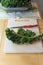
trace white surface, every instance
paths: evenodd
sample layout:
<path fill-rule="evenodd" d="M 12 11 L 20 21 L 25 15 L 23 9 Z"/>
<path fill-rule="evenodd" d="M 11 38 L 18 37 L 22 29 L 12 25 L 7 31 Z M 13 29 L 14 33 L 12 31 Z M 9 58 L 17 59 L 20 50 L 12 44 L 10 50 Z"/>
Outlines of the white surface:
<path fill-rule="evenodd" d="M 39 12 L 37 11 L 35 12 L 16 12 L 16 17 L 25 18 L 31 18 L 40 19 L 41 18 Z"/>
<path fill-rule="evenodd" d="M 23 18 L 31 18 L 40 19 L 41 18 L 39 12 L 24 12 L 26 13 L 22 12 L 0 12 L 0 18 L 16 18 L 14 17 L 18 18 L 16 17 Z"/>
<path fill-rule="evenodd" d="M 15 12 L 11 13 L 4 12 L 0 12 L 0 20 L 1 18 L 4 19 L 15 18 Z"/>
<path fill-rule="evenodd" d="M 6 11 L 1 8 L 0 9 L 0 18 L 5 18 L 3 19 L 10 18 L 18 18 L 16 17 L 23 18 L 30 18 L 41 19 L 40 14 L 38 11 L 31 12 L 33 11 L 29 12 L 27 12 L 23 11 L 25 12 L 17 11 L 19 12 L 13 11 L 14 12 L 9 11 L 9 12 Z"/>
<path fill-rule="evenodd" d="M 17 18 L 16 19 L 14 18 L 10 18 L 8 21 L 8 26 L 6 27 L 10 27 L 9 28 L 14 26 L 18 26 L 29 25 L 33 25 L 37 24 L 37 23 L 36 19 L 30 18 L 19 18 L 21 19 Z M 25 22 L 26 21 L 20 22 L 14 22 L 17 20 L 29 20 Z"/>
<path fill-rule="evenodd" d="M 5 45 L 4 45 L 4 53 L 41 53 L 42 52 L 42 42 L 40 41 L 34 43 L 34 44 L 21 44 L 21 45 L 13 44 L 11 41 L 8 40 L 7 38 L 5 39 Z M 9 28 L 13 26 L 16 25 L 16 26 L 19 26 L 14 23 L 17 23 L 17 22 L 15 22 L 15 20 L 13 19 L 8 20 L 9 23 L 8 23 L 8 26 L 7 27 L 9 27 Z M 27 28 L 35 32 L 36 34 L 39 34 L 39 30 L 38 27 L 34 27 L 34 28 Z M 34 22 L 34 24 L 37 24 L 37 21 L 35 19 L 34 20 L 33 19 L 30 19 L 30 22 L 27 23 L 30 24 L 31 21 L 31 24 L 32 24 L 32 22 Z M 17 31 L 17 29 L 14 29 L 15 31 Z M 19 25 L 21 25 L 20 23 Z M 23 26 L 24 24 L 22 24 Z M 26 22 L 25 22 L 26 25 Z M 23 22 L 22 22 L 23 23 Z"/>
<path fill-rule="evenodd" d="M 24 44 L 20 45 L 14 44 L 10 41 L 7 39 L 6 40 L 4 50 L 5 53 L 38 53 L 42 52 L 42 46 L 41 41 L 37 42 L 34 44 L 28 44 L 26 45 L 27 44 L 22 45 Z"/>

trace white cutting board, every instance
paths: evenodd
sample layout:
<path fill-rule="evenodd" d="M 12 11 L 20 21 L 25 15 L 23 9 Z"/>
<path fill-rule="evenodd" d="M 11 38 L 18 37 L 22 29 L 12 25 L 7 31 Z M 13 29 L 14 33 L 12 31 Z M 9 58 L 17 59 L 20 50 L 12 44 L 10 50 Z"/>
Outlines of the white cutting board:
<path fill-rule="evenodd" d="M 16 17 L 23 18 L 30 18 L 41 19 L 40 14 L 38 11 L 34 12 L 36 11 L 32 12 L 33 11 L 29 12 L 17 12 L 15 13 Z"/>
<path fill-rule="evenodd" d="M 13 43 L 6 38 L 5 40 L 4 49 L 4 53 L 41 53 L 42 51 L 42 42 L 40 41 L 36 42 L 33 44 L 24 44 L 18 45 L 14 43 Z M 37 24 L 37 20 L 33 19 L 29 19 L 28 18 L 29 22 L 15 22 L 15 19 L 9 19 L 8 22 L 8 26 L 7 27 L 9 28 L 14 26 L 27 25 L 27 24 L 29 25 L 32 24 L 30 25 L 35 24 L 33 25 Z M 33 31 L 37 34 L 39 34 L 39 30 L 38 27 L 33 27 L 35 28 L 27 28 Z M 17 31 L 17 29 L 15 29 L 13 30 Z"/>

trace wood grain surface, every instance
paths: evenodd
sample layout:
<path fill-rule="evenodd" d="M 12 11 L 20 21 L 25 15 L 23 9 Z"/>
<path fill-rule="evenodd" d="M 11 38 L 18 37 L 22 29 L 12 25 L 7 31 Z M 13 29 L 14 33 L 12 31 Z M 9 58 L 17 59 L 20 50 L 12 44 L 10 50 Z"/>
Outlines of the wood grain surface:
<path fill-rule="evenodd" d="M 0 19 L 0 65 L 43 65 L 43 54 L 4 54 L 3 50 L 5 39 L 5 31 L 8 21 L 7 19 Z M 40 28 L 40 32 L 43 33 L 43 19 L 39 19 L 41 20 L 38 20 L 39 28 Z M 36 4 L 35 6 L 37 7 Z M 33 4 L 33 6 L 34 6 L 34 5 Z"/>

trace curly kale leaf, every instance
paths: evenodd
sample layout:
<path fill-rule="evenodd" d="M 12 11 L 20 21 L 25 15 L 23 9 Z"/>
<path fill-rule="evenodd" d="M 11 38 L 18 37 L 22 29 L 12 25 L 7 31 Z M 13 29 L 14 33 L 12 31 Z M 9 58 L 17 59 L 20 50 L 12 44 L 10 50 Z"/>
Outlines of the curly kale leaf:
<path fill-rule="evenodd" d="M 30 43 L 30 44 L 34 41 L 42 40 L 43 38 L 43 33 L 39 35 L 36 35 L 36 33 L 30 30 L 24 30 L 23 28 L 19 28 L 17 32 L 17 33 L 12 30 L 8 28 L 4 31 L 6 32 L 6 37 L 14 43 L 18 44 L 22 43 L 22 44 L 26 43 Z"/>
<path fill-rule="evenodd" d="M 25 7 L 29 5 L 30 8 L 31 4 L 31 0 L 1 0 L 2 5 L 5 7 Z"/>

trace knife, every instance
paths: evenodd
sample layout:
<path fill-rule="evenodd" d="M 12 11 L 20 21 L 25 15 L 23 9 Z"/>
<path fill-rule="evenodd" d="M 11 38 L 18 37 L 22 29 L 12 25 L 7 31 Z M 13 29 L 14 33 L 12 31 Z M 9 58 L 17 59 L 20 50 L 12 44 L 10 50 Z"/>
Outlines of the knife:
<path fill-rule="evenodd" d="M 10 28 L 21 28 L 19 27 L 26 28 L 31 28 L 39 26 L 37 24 L 35 25 L 26 25 L 22 26 L 12 27 Z"/>

